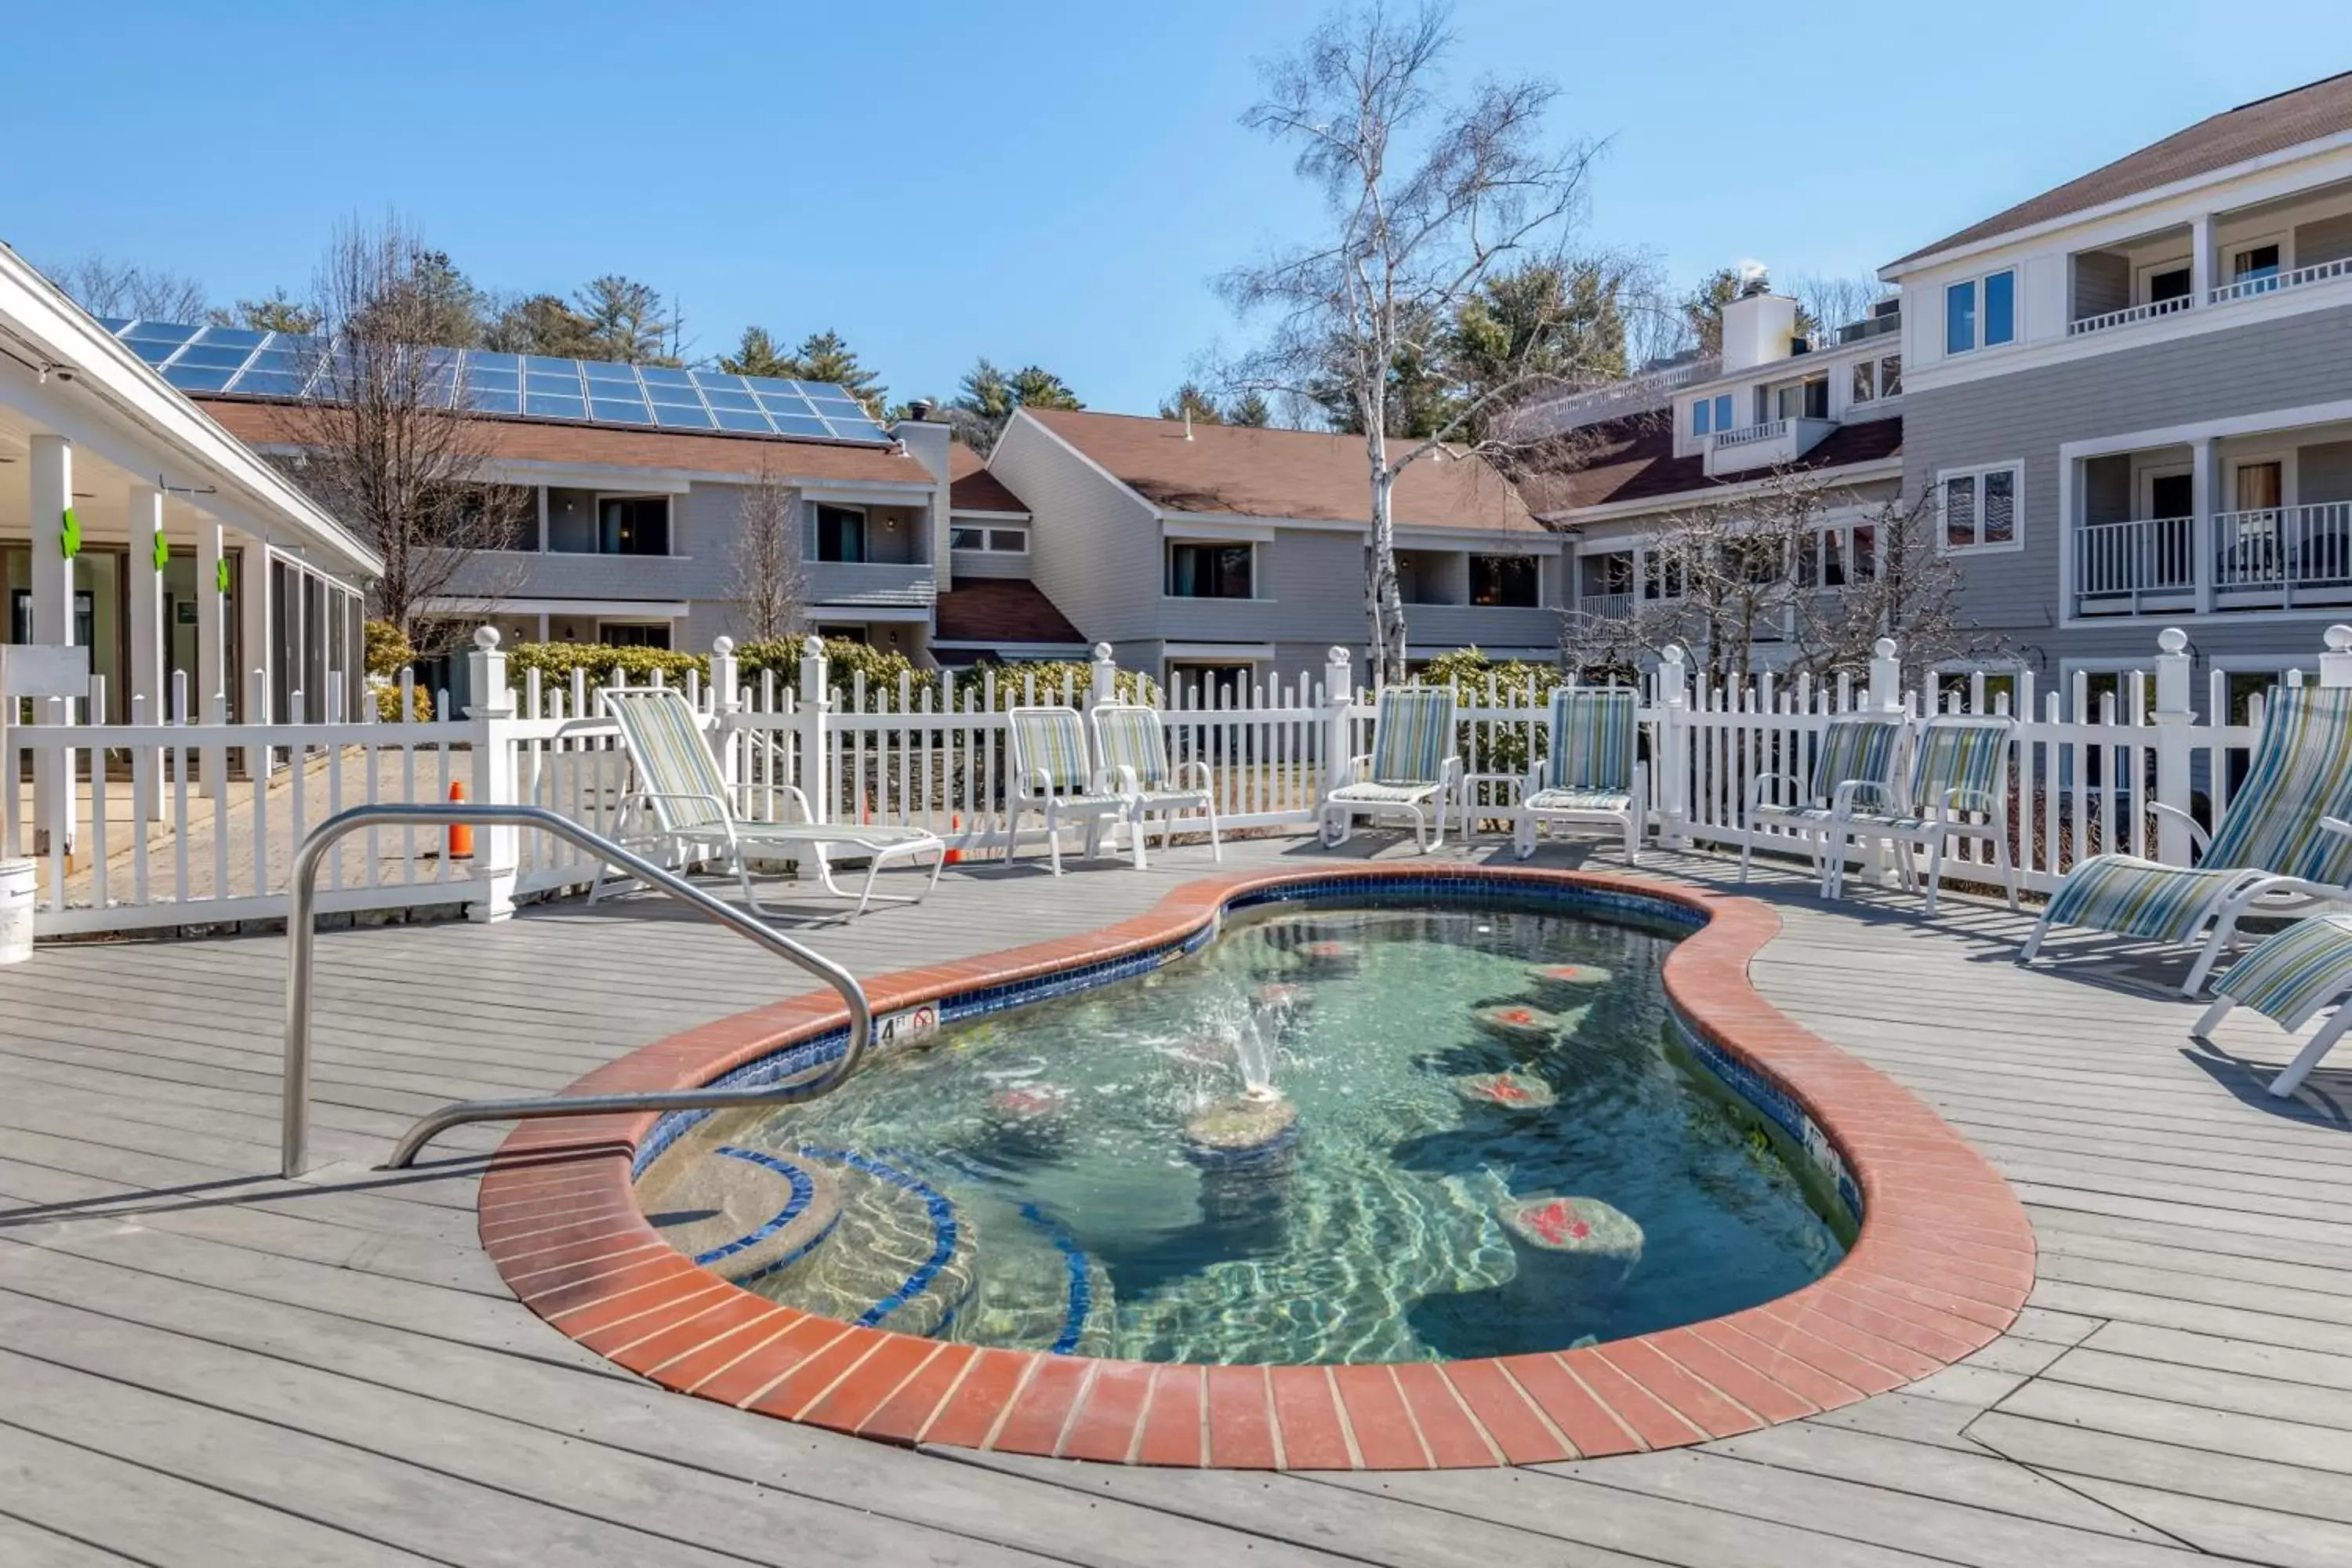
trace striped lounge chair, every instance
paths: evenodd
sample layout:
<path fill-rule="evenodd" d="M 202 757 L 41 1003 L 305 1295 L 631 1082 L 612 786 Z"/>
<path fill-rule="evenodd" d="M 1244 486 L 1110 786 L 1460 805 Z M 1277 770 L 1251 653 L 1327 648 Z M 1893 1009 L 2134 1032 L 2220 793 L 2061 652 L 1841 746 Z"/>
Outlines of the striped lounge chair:
<path fill-rule="evenodd" d="M 1906 847 L 1897 861 L 1907 885 L 1916 881 L 1916 848 L 1926 847 L 1929 852 L 1925 912 L 1935 915 L 1947 846 L 1954 838 L 1978 839 L 1991 844 L 2011 910 L 2018 907 L 2017 881 L 2009 837 L 2007 763 L 2016 725 L 2010 718 L 1955 716 L 1928 719 L 1916 739 L 1906 795 L 1898 809 L 1855 806 L 1832 823 L 1830 886 L 1832 894 L 1841 890 L 1847 845 L 1864 840 L 1886 840 Z"/>
<path fill-rule="evenodd" d="M 2216 1000 L 2191 1028 L 2192 1037 L 2203 1042 L 2234 1005 L 2242 1003 L 2293 1033 L 2302 1028 L 2328 1001 L 2343 999 L 2352 988 L 2352 914 L 2326 913 L 2298 921 L 2254 948 L 2214 983 Z M 2352 1024 L 2352 1005 L 2341 1006 L 2268 1087 L 2272 1095 L 2290 1098 Z"/>
<path fill-rule="evenodd" d="M 1462 761 L 1454 750 L 1455 702 L 1452 688 L 1407 687 L 1384 689 L 1379 696 L 1371 752 L 1350 759 L 1349 782 L 1329 791 L 1317 807 L 1322 843 L 1333 848 L 1348 841 L 1355 816 L 1410 819 L 1422 852 L 1442 846 L 1448 798 L 1458 786 Z"/>
<path fill-rule="evenodd" d="M 746 901 L 760 915 L 773 913 L 756 897 L 748 865 L 753 858 L 791 858 L 814 870 L 824 891 L 839 898 L 851 896 L 835 882 L 829 863 L 835 857 L 866 860 L 867 868 L 855 914 L 862 914 L 875 902 L 916 902 L 936 886 L 948 847 L 936 835 L 908 826 L 815 823 L 805 795 L 795 786 L 782 785 L 802 820 L 776 822 L 743 817 L 690 704 L 674 689 L 608 689 L 602 694 L 604 713 L 615 722 L 632 765 L 633 784 L 621 799 L 616 836 L 624 845 L 648 844 L 677 850 L 685 866 L 719 858 L 738 876 Z M 929 877 L 921 892 L 910 895 L 877 895 L 876 880 L 887 862 L 932 858 Z M 592 904 L 628 879 L 601 868 L 589 896 Z"/>
<path fill-rule="evenodd" d="M 1215 781 L 1207 763 L 1197 759 L 1171 767 L 1161 715 L 1154 709 L 1143 705 L 1103 704 L 1091 710 L 1089 715 L 1104 784 L 1125 797 L 1136 865 L 1143 866 L 1145 817 L 1155 813 L 1160 817 L 1163 850 L 1171 843 L 1178 815 L 1194 811 L 1204 815 L 1213 861 L 1223 861 L 1215 805 Z"/>
<path fill-rule="evenodd" d="M 1076 710 L 1064 706 L 1013 707 L 1007 714 L 1013 799 L 1008 812 L 1008 860 L 1018 854 L 1023 817 L 1033 813 L 1041 816 L 1053 875 L 1062 875 L 1061 836 L 1066 826 L 1075 822 L 1086 828 L 1085 853 L 1090 857 L 1097 851 L 1105 824 L 1130 817 L 1129 797 L 1104 785 L 1090 759 L 1084 720 Z M 1132 833 L 1135 865 L 1144 866 L 1140 827 Z"/>
<path fill-rule="evenodd" d="M 2192 843 L 2201 851 L 2194 867 L 2170 866 L 2123 853 L 2096 856 L 2072 869 L 2019 953 L 2019 962 L 2032 962 L 2052 926 L 2077 926 L 2168 943 L 2199 943 L 2200 952 L 2182 987 L 2183 995 L 2197 996 L 2246 913 L 2290 912 L 2344 899 L 2352 875 L 2352 689 L 2302 688 L 2280 692 L 2269 710 L 2246 776 L 2210 836 L 2188 815 L 2159 802 L 2149 805 L 2187 821 Z"/>
<path fill-rule="evenodd" d="M 1805 843 L 1813 855 L 1823 895 L 1830 895 L 1843 863 L 1830 853 L 1833 839 L 1843 847 L 1841 822 L 1857 807 L 1874 805 L 1887 811 L 1897 805 L 1894 778 L 1906 721 L 1899 714 L 1847 714 L 1830 719 L 1822 733 L 1809 782 L 1791 774 L 1759 773 L 1751 784 L 1740 850 L 1739 881 L 1748 880 L 1752 847 L 1759 831 L 1769 828 Z"/>
<path fill-rule="evenodd" d="M 1516 852 L 1522 860 L 1534 854 L 1538 826 L 1547 823 L 1614 825 L 1622 830 L 1626 863 L 1637 864 L 1647 799 L 1643 766 L 1637 755 L 1637 694 L 1631 689 L 1559 688 L 1550 695 L 1546 756 L 1530 770 L 1516 816 Z"/>

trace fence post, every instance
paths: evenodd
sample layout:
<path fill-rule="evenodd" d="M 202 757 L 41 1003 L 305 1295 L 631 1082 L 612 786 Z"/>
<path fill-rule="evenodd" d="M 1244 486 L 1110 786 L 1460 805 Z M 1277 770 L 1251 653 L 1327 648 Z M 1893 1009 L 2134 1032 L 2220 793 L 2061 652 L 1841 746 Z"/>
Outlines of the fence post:
<path fill-rule="evenodd" d="M 2156 660 L 2155 705 L 2151 719 L 2155 731 L 2155 802 L 2184 813 L 2190 810 L 2193 707 L 2193 657 L 2188 651 L 2189 637 L 2179 627 L 2160 631 Z M 2167 864 L 2187 866 L 2191 855 L 2187 822 L 2168 813 L 2158 815 L 2158 858 Z"/>
<path fill-rule="evenodd" d="M 1868 701 L 1872 710 L 1881 712 L 1895 711 L 1905 707 L 1897 645 L 1893 638 L 1882 637 L 1874 643 L 1868 675 Z"/>
<path fill-rule="evenodd" d="M 1675 848 L 1685 847 L 1688 844 L 1686 796 L 1689 785 L 1688 737 L 1688 679 L 1685 648 L 1671 642 L 1664 648 L 1656 677 L 1660 726 L 1653 775 L 1662 839 Z"/>
<path fill-rule="evenodd" d="M 742 742 L 739 731 L 730 720 L 740 709 L 739 666 L 733 639 L 722 635 L 714 640 L 710 660 L 710 702 L 714 717 L 713 738 L 723 777 L 732 785 L 745 781 L 745 771 L 739 766 Z"/>
<path fill-rule="evenodd" d="M 1090 709 L 1104 706 L 1116 701 L 1116 679 L 1118 671 L 1111 647 L 1108 642 L 1097 642 L 1092 649 L 1091 687 L 1089 700 Z"/>
<path fill-rule="evenodd" d="M 2352 688 L 2352 626 L 2339 624 L 2329 626 L 2324 634 L 2326 647 L 2319 659 L 2319 684 L 2325 688 Z"/>
<path fill-rule="evenodd" d="M 827 758 L 828 729 L 825 720 L 830 702 L 825 659 L 820 639 L 813 636 L 804 640 L 801 664 L 799 701 L 796 709 L 797 749 L 796 783 L 802 791 L 813 821 L 828 822 L 834 819 L 829 787 L 831 773 Z"/>
<path fill-rule="evenodd" d="M 466 716 L 479 727 L 472 741 L 475 802 L 487 805 L 519 805 L 516 790 L 515 739 L 510 728 L 515 716 L 514 695 L 508 682 L 507 656 L 499 647 L 499 634 L 494 626 L 482 626 L 473 634 L 474 648 L 468 655 L 468 682 L 471 697 Z M 486 826 L 476 829 L 475 899 L 467 904 L 467 918 L 478 924 L 500 921 L 511 916 L 518 871 L 520 830 L 511 826 Z"/>
<path fill-rule="evenodd" d="M 1328 652 L 1324 688 L 1326 709 L 1322 795 L 1350 782 L 1349 770 L 1352 755 L 1351 711 L 1355 697 L 1351 657 L 1346 647 L 1333 646 Z"/>

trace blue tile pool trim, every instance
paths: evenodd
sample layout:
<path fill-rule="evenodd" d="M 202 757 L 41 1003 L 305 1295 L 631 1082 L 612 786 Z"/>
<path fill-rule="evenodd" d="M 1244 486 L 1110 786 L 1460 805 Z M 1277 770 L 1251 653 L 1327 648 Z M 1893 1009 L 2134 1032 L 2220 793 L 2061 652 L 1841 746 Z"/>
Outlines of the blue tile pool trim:
<path fill-rule="evenodd" d="M 936 1002 L 941 1026 L 1139 976 L 1202 948 L 1216 936 L 1225 916 L 1256 907 L 1317 901 L 1351 902 L 1399 897 L 1423 903 L 1517 901 L 1556 906 L 1573 912 L 1645 921 L 1693 932 L 1708 923 L 1706 911 L 1665 895 L 1651 895 L 1614 886 L 1465 873 L 1302 877 L 1237 893 L 1223 903 L 1220 916 L 1182 938 L 1113 959 L 953 994 Z M 1847 1162 L 1795 1096 L 1782 1084 L 1701 1031 L 1678 1005 L 1669 1005 L 1679 1037 L 1695 1058 L 1799 1143 L 1857 1222 L 1863 1214 L 1862 1194 Z M 839 1057 L 846 1047 L 845 1026 L 806 1039 L 723 1075 L 714 1084 L 726 1087 L 772 1083 L 801 1075 Z M 636 1176 L 711 1112 L 698 1110 L 673 1112 L 658 1121 L 636 1152 L 631 1173 Z"/>
<path fill-rule="evenodd" d="M 1063 1356 L 1074 1352 L 1081 1342 L 1085 1326 L 1093 1306 L 1088 1258 L 1067 1230 L 1045 1215 L 1035 1203 L 1024 1203 L 1019 1210 L 1023 1218 L 1044 1233 L 1064 1258 L 1068 1279 L 1066 1304 L 1063 1327 L 1047 1352 Z"/>
<path fill-rule="evenodd" d="M 923 1291 L 944 1268 L 952 1256 L 960 1237 L 960 1226 L 951 1204 L 940 1192 L 914 1175 L 856 1152 L 802 1145 L 798 1152 L 804 1155 L 844 1164 L 911 1193 L 923 1199 L 934 1232 L 933 1252 L 888 1296 L 854 1320 L 860 1326 L 874 1327 Z"/>
<path fill-rule="evenodd" d="M 763 1152 L 724 1144 L 715 1150 L 716 1154 L 756 1163 L 782 1176 L 791 1187 L 790 1195 L 783 1208 L 756 1229 L 692 1258 L 698 1266 L 707 1266 L 756 1247 L 776 1235 L 805 1213 L 814 1200 L 816 1188 L 807 1173 L 799 1167 Z M 804 1256 L 828 1237 L 839 1218 L 835 1218 L 779 1258 L 771 1261 L 747 1278 L 761 1279 Z"/>

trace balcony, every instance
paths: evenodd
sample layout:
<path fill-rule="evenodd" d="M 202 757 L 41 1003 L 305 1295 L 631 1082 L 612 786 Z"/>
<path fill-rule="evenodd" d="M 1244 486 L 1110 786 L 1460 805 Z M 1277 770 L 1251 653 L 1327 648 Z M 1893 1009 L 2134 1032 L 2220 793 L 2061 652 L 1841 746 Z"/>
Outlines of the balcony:
<path fill-rule="evenodd" d="M 2177 517 L 2088 524 L 2075 530 L 2074 581 L 2078 615 L 2126 614 L 2144 611 L 2194 609 L 2197 595 L 2194 518 Z"/>
<path fill-rule="evenodd" d="M 877 608 L 919 608 L 933 604 L 938 593 L 934 568 L 927 563 L 898 563 L 825 562 L 810 562 L 806 567 L 808 596 L 811 604 L 828 606 L 857 606 Z"/>
<path fill-rule="evenodd" d="M 2352 276 L 2352 257 L 2314 264 L 2289 271 L 2249 277 L 2210 289 L 2209 303 L 2219 305 L 2261 297 Z"/>
<path fill-rule="evenodd" d="M 1574 614 L 1587 620 L 1597 622 L 1614 622 L 1628 619 L 1633 615 L 1636 597 L 1630 592 L 1620 593 L 1587 594 L 1580 596 L 1574 606 Z"/>
<path fill-rule="evenodd" d="M 2110 330 L 2191 310 L 2193 300 L 2188 294 L 2147 302 L 2069 321 L 2067 331 L 2070 337 Z"/>
<path fill-rule="evenodd" d="M 1703 460 L 1704 472 L 1710 478 L 1792 463 L 1821 442 L 1837 425 L 1826 418 L 1784 417 L 1717 433 L 1712 437 Z"/>
<path fill-rule="evenodd" d="M 2352 502 L 2335 502 L 2222 512 L 2213 519 L 2215 548 L 2215 608 L 2225 609 L 2337 605 L 2352 603 Z"/>
<path fill-rule="evenodd" d="M 2219 512 L 2210 519 L 2211 542 L 2205 582 L 2199 581 L 2196 519 L 2179 517 L 2082 525 L 2073 531 L 2074 612 L 2082 616 L 2209 609 L 2223 612 L 2352 606 L 2352 500 L 2293 506 Z M 2200 601 L 2210 591 L 2210 605 Z"/>

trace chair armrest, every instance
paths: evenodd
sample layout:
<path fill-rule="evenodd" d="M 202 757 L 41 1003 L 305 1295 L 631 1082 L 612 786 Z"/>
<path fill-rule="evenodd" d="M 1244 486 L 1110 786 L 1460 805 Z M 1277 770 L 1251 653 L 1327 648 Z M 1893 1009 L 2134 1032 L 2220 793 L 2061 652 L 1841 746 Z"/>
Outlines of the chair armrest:
<path fill-rule="evenodd" d="M 1751 781 L 1748 805 L 1750 811 L 1766 803 L 1764 797 L 1769 785 L 1785 784 L 1789 786 L 1789 800 L 1785 803 L 1779 798 L 1780 792 L 1777 789 L 1771 790 L 1774 805 L 1793 804 L 1801 796 L 1805 784 L 1794 775 L 1784 773 L 1760 773 Z"/>
<path fill-rule="evenodd" d="M 1460 782 L 1462 795 L 1466 803 L 1478 785 L 1491 784 L 1503 786 L 1507 794 L 1502 801 L 1489 804 L 1496 809 L 1512 808 L 1527 792 L 1528 781 L 1524 775 L 1513 773 L 1465 773 Z"/>
<path fill-rule="evenodd" d="M 1890 805 L 1895 804 L 1895 793 L 1890 785 L 1870 780 L 1844 780 L 1836 784 L 1831 802 L 1832 811 L 1840 816 L 1851 814 L 1857 799 L 1866 794 L 1878 798 Z"/>
<path fill-rule="evenodd" d="M 2186 826 L 2190 835 L 2193 848 L 2200 854 L 2210 847 L 2210 834 L 2189 812 L 2171 805 L 2158 801 L 2149 801 L 2148 805 L 2155 813 L 2177 817 Z M 2333 818 L 2322 817 L 2320 826 L 2331 831 L 2352 835 L 2352 825 Z"/>
<path fill-rule="evenodd" d="M 2344 837 L 2352 837 L 2352 822 L 2330 816 L 2322 816 L 2319 825 L 2326 830 Z"/>
<path fill-rule="evenodd" d="M 1181 763 L 1176 769 L 1173 776 L 1181 783 L 1197 774 L 1199 788 L 1213 793 L 1215 785 L 1214 774 L 1205 761 L 1195 758 Z"/>
<path fill-rule="evenodd" d="M 801 821 L 813 825 L 817 823 L 810 802 L 804 792 L 797 785 L 787 784 L 781 786 L 789 796 L 793 805 L 796 809 Z"/>
<path fill-rule="evenodd" d="M 1111 793 L 1131 797 L 1140 794 L 1139 779 L 1134 768 L 1130 765 L 1122 763 L 1116 768 L 1116 781 L 1107 778 L 1106 782 L 1114 784 Z"/>

